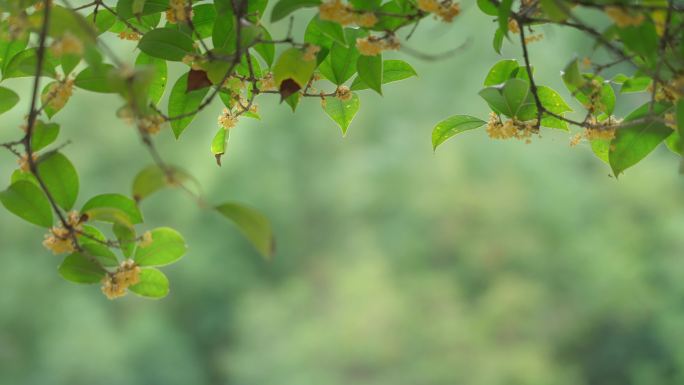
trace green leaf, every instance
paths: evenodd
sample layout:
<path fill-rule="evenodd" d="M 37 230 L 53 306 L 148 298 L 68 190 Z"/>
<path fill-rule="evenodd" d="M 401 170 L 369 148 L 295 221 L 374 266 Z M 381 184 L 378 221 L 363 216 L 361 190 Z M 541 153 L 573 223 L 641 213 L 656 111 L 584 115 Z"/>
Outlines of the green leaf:
<path fill-rule="evenodd" d="M 137 67 L 148 66 L 154 70 L 152 79 L 149 88 L 149 96 L 150 100 L 154 105 L 158 104 L 163 95 L 168 79 L 167 72 L 167 65 L 166 60 L 158 59 L 141 52 L 136 59 L 135 64 Z"/>
<path fill-rule="evenodd" d="M 574 86 L 575 88 L 579 88 L 583 86 L 586 81 L 583 77 L 580 71 L 579 66 L 578 60 L 574 59 L 567 65 L 562 73 L 562 78 L 565 84 Z"/>
<path fill-rule="evenodd" d="M 248 2 L 247 7 L 247 12 L 250 16 L 247 19 L 256 24 L 264 14 L 265 9 L 268 4 L 268 0 L 253 0 Z"/>
<path fill-rule="evenodd" d="M 110 80 L 112 77 L 112 73 L 117 70 L 115 67 L 109 64 L 103 64 L 96 67 L 88 67 L 81 71 L 76 77 L 74 81 L 75 86 L 85 90 L 100 93 L 116 93 L 117 91 Z"/>
<path fill-rule="evenodd" d="M 97 17 L 95 13 L 91 13 L 85 17 L 89 22 L 94 23 L 97 30 L 97 34 L 99 35 L 109 30 L 115 23 L 117 19 L 115 15 L 106 9 L 100 8 L 97 13 Z"/>
<path fill-rule="evenodd" d="M 511 11 L 513 0 L 501 0 L 499 4 L 498 11 L 498 15 L 499 31 L 501 31 L 505 37 L 508 37 L 508 24 L 509 18 L 511 14 Z"/>
<path fill-rule="evenodd" d="M 235 17 L 232 12 L 232 7 L 228 7 L 217 17 L 212 30 L 212 41 L 214 48 L 223 48 L 234 47 L 236 38 Z"/>
<path fill-rule="evenodd" d="M 169 166 L 170 177 L 163 169 L 156 165 L 151 165 L 140 171 L 134 179 L 132 190 L 132 194 L 135 201 L 139 201 L 166 187 L 172 187 L 178 185 L 184 184 L 188 181 L 198 182 L 188 172 L 177 167 L 173 166 Z"/>
<path fill-rule="evenodd" d="M 181 258 L 185 253 L 187 248 L 183 237 L 176 231 L 170 228 L 164 227 L 151 230 L 152 242 L 147 245 L 139 245 L 135 252 L 134 259 L 139 266 L 158 266 L 167 265 L 175 262 Z"/>
<path fill-rule="evenodd" d="M 353 7 L 356 10 L 375 10 L 379 7 L 382 0 L 349 0 L 349 2 Z"/>
<path fill-rule="evenodd" d="M 568 9 L 568 5 L 559 5 L 559 1 L 558 3 L 557 0 L 541 0 L 541 7 L 544 13 L 552 20 L 558 22 L 567 19 L 568 15 L 566 9 Z"/>
<path fill-rule="evenodd" d="M 133 253 L 135 249 L 136 245 L 136 234 L 134 229 L 130 227 L 123 226 L 118 224 L 114 224 L 112 228 L 113 232 L 115 236 L 119 242 L 120 246 L 122 252 L 125 257 L 130 257 Z"/>
<path fill-rule="evenodd" d="M 13 91 L 9 89 L 4 87 L 0 87 L 0 114 L 4 113 L 14 107 L 19 101 L 19 95 Z"/>
<path fill-rule="evenodd" d="M 63 108 L 63 106 L 55 106 L 59 108 L 54 107 L 52 103 L 49 103 L 48 95 L 52 86 L 59 83 L 58 81 L 53 81 L 46 84 L 41 93 L 41 98 L 43 109 L 48 117 L 51 118 Z"/>
<path fill-rule="evenodd" d="M 275 251 L 275 244 L 270 222 L 263 214 L 251 208 L 235 203 L 225 203 L 216 207 L 216 210 L 221 214 L 232 221 L 242 233 L 264 257 L 272 257 Z"/>
<path fill-rule="evenodd" d="M 45 123 L 39 120 L 38 119 L 35 123 L 33 130 L 33 134 L 31 138 L 32 150 L 35 152 L 39 151 L 44 148 L 53 143 L 57 138 L 59 134 L 60 130 L 60 126 L 56 123 Z"/>
<path fill-rule="evenodd" d="M 657 52 L 659 45 L 659 37 L 655 27 L 655 23 L 651 22 L 644 22 L 637 26 L 630 26 L 616 29 L 622 43 L 631 51 L 644 57 L 649 63 L 655 63 Z"/>
<path fill-rule="evenodd" d="M 492 45 L 495 51 L 499 54 L 501 54 L 501 50 L 503 45 L 504 35 L 504 33 L 499 29 L 498 28 L 495 32 L 494 39 L 493 37 Z"/>
<path fill-rule="evenodd" d="M 675 107 L 677 129 L 680 135 L 680 137 L 684 138 L 684 99 L 679 99 Z"/>
<path fill-rule="evenodd" d="M 193 7 L 193 13 L 192 20 L 195 30 L 201 39 L 204 39 L 212 36 L 212 32 L 214 27 L 217 16 L 217 12 L 213 4 L 200 4 Z"/>
<path fill-rule="evenodd" d="M 132 13 L 135 15 L 141 15 L 143 11 L 146 0 L 133 0 L 132 5 Z"/>
<path fill-rule="evenodd" d="M 543 107 L 549 111 L 554 113 L 559 114 L 572 111 L 570 107 L 556 91 L 548 87 L 544 86 L 537 86 L 537 93 L 540 101 Z"/>
<path fill-rule="evenodd" d="M 170 120 L 170 124 L 176 138 L 179 138 L 190 123 L 194 120 L 196 113 L 204 98 L 210 89 L 207 86 L 193 91 L 187 92 L 188 72 L 179 78 L 174 85 L 171 91 L 168 103 L 168 112 L 170 117 L 191 114 L 180 119 Z"/>
<path fill-rule="evenodd" d="M 344 101 L 336 97 L 330 97 L 325 99 L 324 106 L 324 110 L 331 119 L 336 122 L 341 129 L 343 135 L 345 135 L 350 124 L 358 111 L 360 107 L 360 99 L 354 92 L 350 100 Z"/>
<path fill-rule="evenodd" d="M 275 45 L 270 43 L 261 43 L 255 45 L 254 49 L 262 58 L 266 63 L 268 67 L 272 67 L 275 57 Z M 271 35 L 265 27 L 261 26 L 262 31 L 261 32 L 263 39 L 267 41 L 271 41 L 272 39 Z"/>
<path fill-rule="evenodd" d="M 165 11 L 169 6 L 169 0 L 146 0 L 139 15 L 139 16 L 143 16 L 157 14 Z M 119 16 L 124 19 L 128 19 L 132 18 L 137 15 L 134 11 L 133 7 L 135 0 L 119 0 L 117 4 L 116 10 Z"/>
<path fill-rule="evenodd" d="M 411 65 L 401 60 L 384 60 L 383 67 L 382 84 L 390 83 L 406 79 L 417 75 L 416 71 L 411 66 Z M 356 77 L 352 83 L 350 89 L 355 91 L 367 89 L 369 88 L 367 84 L 360 79 L 360 77 Z"/>
<path fill-rule="evenodd" d="M 480 95 L 489 105 L 494 111 L 512 118 L 514 117 L 520 120 L 528 120 L 534 118 L 536 110 L 532 94 L 529 89 L 529 85 L 525 80 L 513 78 L 506 81 L 502 86 L 488 87 L 480 91 Z"/>
<path fill-rule="evenodd" d="M 331 48 L 333 42 L 337 42 L 343 46 L 347 46 L 347 43 L 343 27 L 338 23 L 321 19 L 317 14 L 310 21 L 305 32 L 304 41 L 310 44 L 314 44 L 321 47 Z"/>
<path fill-rule="evenodd" d="M 39 226 L 48 228 L 52 226 L 53 222 L 52 209 L 48 200 L 40 189 L 34 184 L 28 181 L 21 180 L 13 183 L 7 190 L 0 192 L 0 201 L 5 208 L 9 211 L 23 219 L 31 223 Z"/>
<path fill-rule="evenodd" d="M 171 61 L 181 61 L 183 57 L 194 51 L 193 42 L 192 38 L 186 34 L 174 29 L 168 28 L 158 28 L 144 34 L 138 45 L 140 50 L 153 57 Z"/>
<path fill-rule="evenodd" d="M 127 217 L 127 221 L 133 224 L 138 224 L 143 222 L 143 218 L 135 201 L 121 194 L 110 193 L 108 194 L 102 194 L 93 197 L 86 202 L 81 209 L 81 213 L 87 213 L 96 208 L 111 208 L 119 210 Z"/>
<path fill-rule="evenodd" d="M 229 135 L 229 130 L 224 129 L 223 127 L 219 127 L 217 132 L 212 140 L 210 149 L 212 154 L 215 156 L 218 164 L 221 165 L 221 157 L 225 154 L 227 142 Z"/>
<path fill-rule="evenodd" d="M 94 207 L 83 213 L 87 216 L 87 221 L 97 221 L 109 223 L 116 224 L 127 227 L 132 228 L 133 226 L 128 215 L 123 211 L 117 208 L 109 207 Z"/>
<path fill-rule="evenodd" d="M 66 280 L 77 283 L 90 284 L 99 283 L 107 272 L 96 263 L 96 262 L 80 253 L 74 253 L 66 257 L 58 269 L 59 274 Z"/>
<path fill-rule="evenodd" d="M 37 64 L 37 48 L 30 48 L 16 54 L 7 64 L 3 72 L 3 79 L 23 77 L 31 77 L 35 76 Z M 54 68 L 59 64 L 47 52 L 43 64 L 42 75 L 52 78 L 56 78 L 57 74 Z"/>
<path fill-rule="evenodd" d="M 169 282 L 167 277 L 159 270 L 151 268 L 141 269 L 140 274 L 140 282 L 127 288 L 134 293 L 147 298 L 159 299 L 165 297 L 169 292 Z"/>
<path fill-rule="evenodd" d="M 63 54 L 60 59 L 60 63 L 63 71 L 65 75 L 69 75 L 80 62 L 82 57 L 76 54 Z"/>
<path fill-rule="evenodd" d="M 290 79 L 296 82 L 302 88 L 307 84 L 311 77 L 316 66 L 316 60 L 305 60 L 302 51 L 296 48 L 289 48 L 281 54 L 273 67 L 273 76 L 277 86 L 280 86 L 283 81 Z"/>
<path fill-rule="evenodd" d="M 79 188 L 79 179 L 77 171 L 67 157 L 58 152 L 53 152 L 39 158 L 37 167 L 39 174 L 56 203 L 65 210 L 70 210 L 73 206 L 78 196 Z"/>
<path fill-rule="evenodd" d="M 645 76 L 637 77 L 627 79 L 624 81 L 620 90 L 621 93 L 627 93 L 640 92 L 644 91 L 648 89 L 652 82 L 652 78 Z"/>
<path fill-rule="evenodd" d="M 284 100 L 290 107 L 293 113 L 295 112 L 298 105 L 301 99 L 301 94 L 299 93 L 294 93 L 288 97 Z"/>
<path fill-rule="evenodd" d="M 683 156 L 682 148 L 683 150 L 682 144 L 683 144 L 681 136 L 680 137 L 679 132 L 675 131 L 665 139 L 665 144 L 668 149 L 674 153 Z"/>
<path fill-rule="evenodd" d="M 77 237 L 81 246 L 86 252 L 87 255 L 92 256 L 98 260 L 103 266 L 112 267 L 118 266 L 118 261 L 116 256 L 105 244 L 107 240 L 103 233 L 98 229 L 92 226 L 86 225 L 82 225 L 82 234 Z"/>
<path fill-rule="evenodd" d="M 346 40 L 350 43 L 348 47 L 336 42 L 333 44 L 328 56 L 321 64 L 319 68 L 323 76 L 337 85 L 341 85 L 351 78 L 357 70 L 357 62 L 360 55 L 355 45 L 356 39 L 364 34 L 362 31 L 346 29 L 345 32 Z"/>
<path fill-rule="evenodd" d="M 34 175 L 29 172 L 25 172 L 20 169 L 17 169 L 13 171 L 13 172 L 10 179 L 10 184 L 16 183 L 18 181 L 26 181 L 32 183 L 39 188 L 39 184 Z"/>
<path fill-rule="evenodd" d="M 460 133 L 478 128 L 487 123 L 480 119 L 466 115 L 455 115 L 440 122 L 433 128 L 432 139 L 433 150 L 436 150 L 437 147 L 448 139 Z"/>
<path fill-rule="evenodd" d="M 624 125 L 632 121 L 636 121 L 648 116 L 650 103 L 646 103 L 629 114 L 624 120 L 621 126 L 616 131 L 616 136 L 611 142 L 609 157 L 610 164 L 614 174 L 617 178 L 624 170 L 634 165 L 644 158 L 651 152 L 665 139 L 672 134 L 672 129 L 655 119 L 643 123 L 628 125 Z M 654 116 L 661 116 L 669 107 L 659 104 L 654 104 Z"/>
<path fill-rule="evenodd" d="M 607 164 L 609 164 L 609 162 L 610 140 L 596 139 L 591 141 L 591 148 L 594 154 L 602 161 Z"/>
<path fill-rule="evenodd" d="M 498 10 L 496 6 L 489 0 L 477 0 L 477 4 L 479 9 L 484 13 L 490 16 L 498 16 Z"/>
<path fill-rule="evenodd" d="M 56 5 L 51 6 L 51 14 L 48 35 L 54 38 L 58 38 L 63 36 L 68 32 L 80 40 L 85 43 L 92 43 L 97 32 L 96 27 L 76 11 Z M 32 14 L 29 18 L 37 25 L 42 25 L 44 11 L 40 10 Z"/>
<path fill-rule="evenodd" d="M 402 60 L 384 60 L 383 65 L 383 84 L 389 83 L 406 79 L 418 75 L 414 68 L 408 63 Z"/>
<path fill-rule="evenodd" d="M 271 18 L 271 23 L 276 22 L 286 17 L 290 14 L 298 9 L 308 7 L 316 7 L 321 4 L 321 0 L 280 0 L 274 7 L 272 11 Z"/>
<path fill-rule="evenodd" d="M 513 72 L 519 68 L 518 62 L 512 59 L 510 60 L 502 60 L 495 64 L 490 70 L 484 81 L 484 86 L 492 86 L 504 83 L 507 80 L 512 77 Z"/>
<path fill-rule="evenodd" d="M 537 86 L 537 94 L 542 105 L 547 110 L 558 115 L 563 116 L 565 112 L 569 112 L 573 110 L 570 107 L 556 91 L 546 86 Z M 545 115 L 542 119 L 541 124 L 546 127 L 556 128 L 568 131 L 568 126 L 566 122 L 559 119 L 553 116 Z"/>
<path fill-rule="evenodd" d="M 28 43 L 29 34 L 28 33 L 23 36 L 16 39 L 0 39 L 0 68 L 4 79 L 6 77 L 5 74 L 7 66 L 13 57 L 24 50 Z M 6 22 L 0 22 L 0 29 L 4 30 L 8 30 L 9 27 Z"/>
<path fill-rule="evenodd" d="M 360 79 L 372 89 L 382 96 L 382 83 L 383 67 L 382 56 L 379 54 L 374 56 L 370 56 L 360 55 L 357 61 L 357 68 Z"/>

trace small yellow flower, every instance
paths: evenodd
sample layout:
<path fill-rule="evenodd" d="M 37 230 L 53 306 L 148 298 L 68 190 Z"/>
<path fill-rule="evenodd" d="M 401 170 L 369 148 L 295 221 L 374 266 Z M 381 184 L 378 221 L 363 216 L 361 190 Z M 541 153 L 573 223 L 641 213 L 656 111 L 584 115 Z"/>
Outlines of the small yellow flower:
<path fill-rule="evenodd" d="M 320 50 L 320 47 L 316 45 L 311 44 L 307 44 L 303 57 L 304 60 L 308 61 L 312 61 L 316 59 L 316 56 Z"/>
<path fill-rule="evenodd" d="M 377 24 L 378 20 L 375 14 L 371 12 L 367 12 L 357 16 L 355 19 L 355 24 L 356 24 L 361 27 L 367 28 L 371 28 Z"/>
<path fill-rule="evenodd" d="M 193 17 L 193 13 L 189 3 L 185 0 L 169 0 L 169 8 L 166 12 L 166 17 L 168 22 L 174 24 L 180 22 L 185 22 Z"/>
<path fill-rule="evenodd" d="M 570 141 L 570 146 L 573 147 L 577 146 L 581 141 L 583 137 L 583 135 L 581 134 L 577 134 L 573 136 Z"/>
<path fill-rule="evenodd" d="M 30 170 L 28 159 L 28 155 L 23 153 L 22 157 L 17 160 L 17 162 L 21 171 L 25 172 L 29 172 Z M 36 162 L 38 158 L 38 155 L 34 153 L 32 156 L 33 161 Z"/>
<path fill-rule="evenodd" d="M 273 73 L 269 72 L 264 75 L 259 82 L 259 89 L 263 91 L 271 91 L 276 89 L 275 80 L 274 82 Z"/>
<path fill-rule="evenodd" d="M 417 4 L 419 9 L 425 12 L 434 13 L 438 12 L 441 7 L 440 3 L 436 0 L 418 0 L 418 4 Z"/>
<path fill-rule="evenodd" d="M 43 246 L 50 250 L 55 254 L 71 253 L 75 251 L 75 248 L 71 234 L 69 230 L 61 225 L 50 228 L 50 229 L 43 242 Z M 67 222 L 71 228 L 78 232 L 82 227 L 81 225 L 82 219 L 80 214 L 76 211 L 72 211 L 67 214 Z"/>
<path fill-rule="evenodd" d="M 41 101 L 48 106 L 54 110 L 58 110 L 62 109 L 67 102 L 71 96 L 73 91 L 74 79 L 68 79 L 64 81 L 59 81 L 51 84 L 48 90 L 45 94 L 41 95 Z"/>
<path fill-rule="evenodd" d="M 515 19 L 511 18 L 509 18 L 508 23 L 508 30 L 513 33 L 516 34 L 520 33 L 520 29 L 518 23 Z"/>
<path fill-rule="evenodd" d="M 587 125 L 581 133 L 575 135 L 571 140 L 570 145 L 575 146 L 584 139 L 589 141 L 596 140 L 603 140 L 610 141 L 615 137 L 617 129 L 622 121 L 611 116 L 611 117 L 600 122 L 593 117 L 587 121 Z"/>
<path fill-rule="evenodd" d="M 24 35 L 29 29 L 30 25 L 26 15 L 22 13 L 17 15 L 10 15 L 7 20 L 8 22 L 8 30 L 10 39 L 17 39 Z"/>
<path fill-rule="evenodd" d="M 66 32 L 61 38 L 54 41 L 50 47 L 51 54 L 56 57 L 60 57 L 63 55 L 70 54 L 81 55 L 83 52 L 83 43 L 70 32 Z"/>
<path fill-rule="evenodd" d="M 632 26 L 638 26 L 642 24 L 645 20 L 645 16 L 641 13 L 637 13 L 629 12 L 621 7 L 617 6 L 608 6 L 604 8 L 604 10 L 607 16 L 612 19 L 617 26 L 622 28 Z"/>
<path fill-rule="evenodd" d="M 514 119 L 510 119 L 504 122 L 502 122 L 498 115 L 492 112 L 490 116 L 486 130 L 489 137 L 495 139 L 508 139 L 513 138 L 521 140 L 525 140 L 526 143 L 530 143 L 530 139 L 532 135 L 538 132 L 537 119 L 525 122 Z"/>
<path fill-rule="evenodd" d="M 139 241 L 138 246 L 144 248 L 152 244 L 153 239 L 150 231 L 145 231 L 147 232 L 143 233 L 142 239 Z"/>
<path fill-rule="evenodd" d="M 440 11 L 437 12 L 438 16 L 445 22 L 452 22 L 454 18 L 460 14 L 460 4 L 456 3 L 451 3 L 453 4 L 443 6 Z"/>
<path fill-rule="evenodd" d="M 348 25 L 354 23 L 356 18 L 353 10 L 341 2 L 341 0 L 331 0 L 319 5 L 319 11 L 320 19 L 323 20 L 332 21 L 342 25 Z"/>
<path fill-rule="evenodd" d="M 444 1 L 430 0 L 418 0 L 417 4 L 419 9 L 425 12 L 431 13 L 438 17 L 445 22 L 451 22 L 454 18 L 460 14 L 460 4 L 456 2 L 449 0 Z"/>
<path fill-rule="evenodd" d="M 135 41 L 140 40 L 141 36 L 138 32 L 130 31 L 123 31 L 119 33 L 119 38 L 123 40 Z"/>
<path fill-rule="evenodd" d="M 381 38 L 373 36 L 367 36 L 369 37 L 359 38 L 356 41 L 356 46 L 360 54 L 366 56 L 375 56 L 386 50 L 395 50 L 399 48 L 400 44 L 397 38 L 393 36 L 388 36 L 384 38 Z"/>
<path fill-rule="evenodd" d="M 674 130 L 677 130 L 677 126 L 676 117 L 674 112 L 669 112 L 664 115 L 665 124 L 669 127 Z"/>
<path fill-rule="evenodd" d="M 140 282 L 140 274 L 141 268 L 132 260 L 129 259 L 122 262 L 114 273 L 107 273 L 102 282 L 102 291 L 108 299 L 112 300 L 124 296 L 127 292 L 128 288 Z"/>
<path fill-rule="evenodd" d="M 351 99 L 353 94 L 352 93 L 350 89 L 346 86 L 341 86 L 337 87 L 336 93 L 336 97 L 342 101 L 347 101 Z"/>
<path fill-rule="evenodd" d="M 150 134 L 157 134 L 161 129 L 161 127 L 166 120 L 162 116 L 158 114 L 151 114 L 153 115 L 144 116 L 138 120 L 138 126 L 141 130 Z"/>
<path fill-rule="evenodd" d="M 544 35 L 541 33 L 537 34 L 531 35 L 525 37 L 525 43 L 531 43 L 535 42 L 540 41 L 543 39 Z"/>
<path fill-rule="evenodd" d="M 224 108 L 222 114 L 219 115 L 218 120 L 218 124 L 225 129 L 228 130 L 235 127 L 236 126 L 238 122 L 238 118 L 231 114 L 230 110 L 226 108 Z"/>
<path fill-rule="evenodd" d="M 584 135 L 586 139 L 591 141 L 596 139 L 607 140 L 612 140 L 615 136 L 616 127 L 607 127 L 603 128 L 597 127 L 591 127 L 585 128 Z"/>

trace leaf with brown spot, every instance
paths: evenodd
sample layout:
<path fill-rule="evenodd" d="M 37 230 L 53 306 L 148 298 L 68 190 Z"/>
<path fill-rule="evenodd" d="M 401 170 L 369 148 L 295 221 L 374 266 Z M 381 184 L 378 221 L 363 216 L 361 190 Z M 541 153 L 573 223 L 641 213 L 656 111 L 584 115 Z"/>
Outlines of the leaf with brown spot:
<path fill-rule="evenodd" d="M 212 84 L 207 75 L 207 72 L 202 70 L 198 70 L 190 69 L 188 76 L 187 87 L 186 92 L 189 92 L 207 87 Z"/>
<path fill-rule="evenodd" d="M 281 82 L 279 93 L 280 91 L 281 98 L 281 102 L 297 92 L 302 88 L 295 80 L 291 79 L 286 79 Z"/>

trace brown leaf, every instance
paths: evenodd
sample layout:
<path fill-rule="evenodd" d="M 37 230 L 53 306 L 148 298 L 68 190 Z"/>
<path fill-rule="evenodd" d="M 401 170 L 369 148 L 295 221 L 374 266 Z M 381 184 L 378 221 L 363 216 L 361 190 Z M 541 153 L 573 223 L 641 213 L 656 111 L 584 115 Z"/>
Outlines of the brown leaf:
<path fill-rule="evenodd" d="M 293 94 L 299 91 L 301 87 L 297 82 L 292 79 L 286 79 L 281 82 L 279 93 L 280 91 L 281 98 L 281 102 Z"/>
<path fill-rule="evenodd" d="M 201 70 L 197 70 L 191 69 L 188 75 L 188 77 L 186 93 L 196 90 L 204 88 L 209 86 L 212 84 L 207 75 L 206 71 Z"/>

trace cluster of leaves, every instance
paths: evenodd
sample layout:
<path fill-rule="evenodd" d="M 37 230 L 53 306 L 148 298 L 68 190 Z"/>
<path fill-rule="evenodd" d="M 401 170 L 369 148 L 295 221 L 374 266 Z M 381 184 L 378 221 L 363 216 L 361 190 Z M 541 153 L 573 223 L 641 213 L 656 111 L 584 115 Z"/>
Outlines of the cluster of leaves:
<path fill-rule="evenodd" d="M 529 141 L 530 134 L 538 134 L 543 127 L 569 131 L 572 126 L 582 130 L 572 138 L 571 145 L 587 139 L 595 154 L 610 166 L 616 178 L 626 169 L 638 163 L 662 143 L 681 156 L 683 150 L 681 138 L 684 128 L 684 6 L 671 0 L 640 1 L 636 0 L 602 0 L 594 1 L 572 0 L 523 0 L 518 3 L 513 1 L 480 0 L 476 3 L 483 12 L 498 19 L 498 27 L 493 38 L 493 47 L 499 53 L 505 38 L 518 33 L 524 63 L 520 64 L 515 60 L 502 60 L 492 67 L 479 94 L 492 110 L 489 121 L 466 115 L 456 115 L 442 121 L 433 130 L 432 141 L 435 148 L 454 135 L 487 125 L 487 133 L 494 138 L 523 138 Z M 584 108 L 584 120 L 572 120 L 565 115 L 573 110 L 557 92 L 550 88 L 536 83 L 527 46 L 536 39 L 529 37 L 538 27 L 545 25 L 555 25 L 578 30 L 594 39 L 596 51 L 603 51 L 614 59 L 604 64 L 592 64 L 588 57 L 581 63 L 576 59 L 571 60 L 561 73 L 563 82 L 571 94 Z M 617 102 L 616 90 L 619 86 L 619 94 L 644 93 L 645 103 L 622 118 L 612 116 Z M 580 15 L 586 10 L 602 13 L 606 24 L 603 29 L 584 22 Z M 631 74 L 616 73 L 609 80 L 600 74 L 619 65 L 631 67 Z M 581 67 L 591 67 L 589 72 L 583 72 Z"/>
<path fill-rule="evenodd" d="M 273 255 L 271 227 L 263 215 L 238 203 L 206 204 L 190 173 L 163 160 L 152 138 L 166 127 L 179 139 L 199 113 L 216 101 L 224 106 L 210 150 L 220 164 L 231 131 L 242 117 L 259 119 L 256 100 L 263 95 L 276 95 L 294 111 L 304 98 L 319 99 L 323 110 L 345 133 L 360 106 L 359 91 L 370 90 L 382 95 L 385 84 L 413 77 L 417 74 L 407 61 L 383 58 L 383 52 L 400 48 L 399 31 L 406 30 L 410 38 L 421 20 L 428 17 L 449 23 L 460 14 L 460 3 L 448 0 L 279 0 L 272 3 L 270 23 L 281 22 L 300 10 L 309 18 L 303 38 L 292 37 L 293 16 L 286 36 L 275 40 L 263 23 L 269 0 L 96 0 L 74 5 L 70 0 L 0 0 L 0 69 L 2 80 L 30 76 L 34 83 L 27 119 L 21 125 L 26 135 L 15 141 L 0 144 L 18 157 L 19 166 L 0 201 L 11 212 L 29 222 L 50 229 L 44 244 L 57 253 L 68 253 L 59 271 L 68 280 L 85 283 L 102 282 L 107 291 L 126 275 L 124 289 L 157 298 L 168 292 L 168 281 L 155 267 L 175 262 L 186 252 L 182 236 L 168 227 L 146 231 L 135 228 L 143 224 L 140 202 L 163 187 L 175 187 L 187 193 L 203 207 L 209 207 L 234 222 L 263 255 Z M 461 114 L 440 122 L 433 131 L 433 148 L 458 133 L 484 126 L 492 137 L 528 139 L 543 127 L 567 130 L 574 125 L 584 130 L 579 139 L 589 139 L 595 152 L 612 166 L 615 175 L 638 162 L 664 140 L 672 150 L 682 154 L 680 135 L 684 113 L 683 91 L 684 15 L 675 1 L 477 0 L 478 8 L 497 19 L 493 48 L 499 52 L 505 40 L 518 33 L 524 61 L 502 60 L 491 68 L 480 94 L 492 110 L 489 122 Z M 73 90 L 116 95 L 122 104 L 113 113 L 132 125 L 155 163 L 141 170 L 133 182 L 132 195 L 107 194 L 89 198 L 79 211 L 72 211 L 80 191 L 76 169 L 55 144 L 61 129 L 53 118 L 66 106 Z M 595 66 L 593 72 L 582 73 L 576 59 L 565 68 L 562 79 L 575 98 L 587 108 L 585 119 L 576 121 L 565 116 L 572 109 L 555 90 L 535 83 L 527 46 L 536 36 L 525 36 L 544 23 L 579 29 L 593 37 L 598 46 L 617 58 L 614 62 Z M 621 92 L 651 92 L 650 100 L 621 121 L 612 116 L 616 101 L 613 84 L 622 84 Z M 577 15 L 575 8 L 590 8 L 605 14 L 613 21 L 603 32 L 583 22 Z M 138 52 L 134 63 L 126 63 L 106 43 L 113 35 L 132 43 Z M 20 101 L 16 92 L 0 85 L 0 113 L 8 111 Z M 599 73 L 621 63 L 631 63 L 635 71 L 606 80 Z M 170 62 L 183 66 L 183 73 L 169 88 L 167 106 L 159 105 L 167 89 Z M 101 223 L 109 225 L 107 238 Z M 319 84 L 331 89 L 319 92 Z M 51 80 L 41 88 L 43 77 Z"/>
<path fill-rule="evenodd" d="M 9 187 L 0 194 L 0 202 L 12 213 L 28 222 L 49 229 L 43 244 L 57 254 L 67 254 L 58 271 L 65 279 L 80 283 L 102 283 L 102 291 L 112 299 L 130 291 L 148 297 L 163 297 L 168 291 L 168 280 L 156 267 L 176 262 L 187 250 L 181 234 L 167 227 L 143 231 L 142 201 L 163 187 L 179 188 L 204 207 L 210 208 L 233 222 L 263 256 L 274 254 L 273 236 L 268 218 L 253 209 L 234 202 L 213 205 L 205 202 L 191 173 L 166 162 L 154 146 L 153 136 L 168 126 L 177 139 L 201 111 L 216 99 L 225 105 L 210 149 L 220 163 L 230 131 L 241 116 L 259 118 L 254 101 L 258 95 L 277 94 L 295 110 L 302 97 L 320 98 L 323 109 L 345 132 L 360 105 L 356 90 L 372 89 L 381 94 L 383 84 L 416 75 L 411 66 L 400 60 L 382 60 L 382 55 L 362 56 L 354 43 L 374 31 L 385 31 L 387 40 L 397 29 L 425 15 L 409 2 L 393 2 L 381 6 L 379 1 L 357 1 L 342 12 L 386 12 L 386 16 L 378 15 L 375 28 L 347 28 L 316 16 L 310 20 L 303 42 L 296 42 L 291 36 L 275 41 L 260 22 L 269 1 L 120 0 L 116 2 L 98 0 L 82 4 L 38 0 L 0 1 L 0 68 L 2 80 L 24 77 L 34 78 L 34 89 L 26 122 L 20 123 L 26 134 L 18 140 L 1 145 L 17 156 L 19 167 L 12 175 Z M 123 104 L 113 113 L 133 125 L 155 163 L 141 170 L 134 180 L 130 197 L 118 194 L 92 196 L 79 210 L 74 210 L 79 191 L 79 178 L 75 167 L 56 144 L 61 128 L 53 119 L 66 106 L 73 90 L 117 95 Z M 128 64 L 107 46 L 107 34 L 131 41 L 139 51 L 134 63 Z M 281 20 L 298 8 L 319 6 L 321 1 L 282 1 L 274 6 L 271 21 Z M 170 88 L 165 110 L 159 104 L 167 89 L 169 63 L 181 62 L 188 66 Z M 0 86 L 0 114 L 19 104 L 17 92 Z M 313 86 L 321 75 L 339 87 L 327 93 L 314 91 Z M 286 46 L 276 58 L 276 45 Z M 41 89 L 40 80 L 50 79 Z"/>

